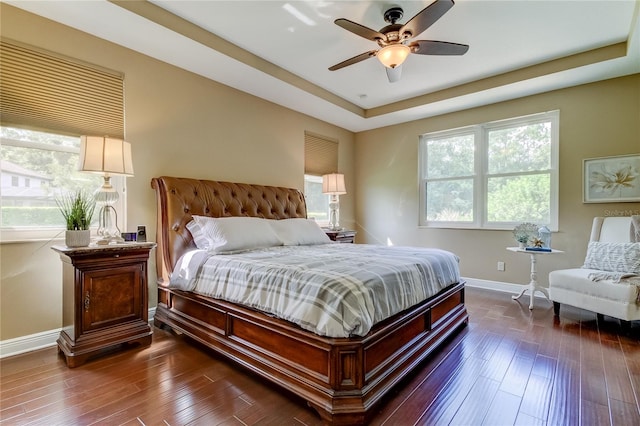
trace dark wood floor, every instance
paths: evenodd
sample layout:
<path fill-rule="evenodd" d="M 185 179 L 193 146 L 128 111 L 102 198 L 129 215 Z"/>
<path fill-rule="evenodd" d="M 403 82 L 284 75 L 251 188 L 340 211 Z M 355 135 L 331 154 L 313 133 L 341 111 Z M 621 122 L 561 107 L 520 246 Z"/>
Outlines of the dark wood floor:
<path fill-rule="evenodd" d="M 640 425 L 640 324 L 634 323 L 629 336 L 621 334 L 619 322 L 607 316 L 601 324 L 593 313 L 562 306 L 560 319 L 554 319 L 551 303 L 537 298 L 533 312 L 527 308 L 528 300 L 512 301 L 508 294 L 468 288 L 466 297 L 471 323 L 435 356 L 421 366 L 392 392 L 379 407 L 372 423 L 376 425 L 510 425 L 514 424 L 559 425 Z M 294 395 L 287 394 L 220 358 L 187 339 L 156 329 L 152 346 L 110 353 L 75 369 L 68 369 L 53 348 L 5 359 L 0 362 L 0 422 L 9 425 L 35 424 L 42 425 L 188 425 L 321 425 L 319 416 Z"/>

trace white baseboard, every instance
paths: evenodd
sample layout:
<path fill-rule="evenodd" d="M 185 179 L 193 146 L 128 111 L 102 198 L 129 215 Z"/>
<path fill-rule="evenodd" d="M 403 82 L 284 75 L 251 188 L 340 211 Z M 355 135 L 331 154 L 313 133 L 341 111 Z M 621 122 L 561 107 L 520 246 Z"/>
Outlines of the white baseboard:
<path fill-rule="evenodd" d="M 466 286 L 471 287 L 480 288 L 498 291 L 508 293 L 513 293 L 517 294 L 522 290 L 523 286 L 520 284 L 516 284 L 503 282 L 484 280 L 480 279 L 463 277 L 464 280 L 466 280 Z"/>
<path fill-rule="evenodd" d="M 0 358 L 3 358 L 41 349 L 55 346 L 60 333 L 61 329 L 52 330 L 0 341 Z M 148 309 L 148 318 L 149 322 L 152 322 L 156 309 L 155 307 Z"/>
<path fill-rule="evenodd" d="M 61 328 L 52 330 L 0 341 L 0 358 L 11 356 L 49 347 L 56 345 L 56 341 L 60 334 Z"/>
<path fill-rule="evenodd" d="M 518 284 L 485 280 L 479 279 L 462 277 L 462 279 L 466 280 L 466 286 L 470 287 L 487 289 L 497 291 L 514 294 L 519 294 L 526 286 L 522 284 Z M 534 297 L 541 297 L 537 291 L 534 295 Z"/>

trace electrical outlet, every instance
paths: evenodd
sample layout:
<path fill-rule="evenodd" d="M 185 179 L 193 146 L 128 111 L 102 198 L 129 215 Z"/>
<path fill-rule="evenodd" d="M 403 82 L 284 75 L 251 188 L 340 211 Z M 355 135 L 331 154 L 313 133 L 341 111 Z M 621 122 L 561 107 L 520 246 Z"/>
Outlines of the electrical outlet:
<path fill-rule="evenodd" d="M 505 262 L 500 261 L 498 262 L 497 263 L 497 270 L 500 271 L 505 271 Z"/>

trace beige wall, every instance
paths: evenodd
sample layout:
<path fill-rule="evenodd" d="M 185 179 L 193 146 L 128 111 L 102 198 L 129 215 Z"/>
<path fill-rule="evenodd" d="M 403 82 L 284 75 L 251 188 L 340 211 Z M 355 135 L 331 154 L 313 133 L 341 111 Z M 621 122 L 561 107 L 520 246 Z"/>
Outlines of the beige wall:
<path fill-rule="evenodd" d="M 135 177 L 127 179 L 128 196 L 127 230 L 135 230 L 136 225 L 146 225 L 150 240 L 154 240 L 155 218 L 155 199 L 149 183 L 152 177 L 162 175 L 183 176 L 303 188 L 305 130 L 339 140 L 339 168 L 350 186 L 353 181 L 353 156 L 354 136 L 351 132 L 238 91 L 142 55 L 1 3 L 1 36 L 123 72 L 125 76 L 125 136 L 132 145 Z M 0 341 L 61 327 L 61 269 L 57 255 L 50 248 L 51 242 L 0 244 L 1 270 L 0 297 Z M 354 226 L 353 195 L 341 196 L 341 222 L 346 226 Z M 155 263 L 150 264 L 150 306 L 156 306 Z"/>
<path fill-rule="evenodd" d="M 359 242 L 386 243 L 388 239 L 396 245 L 416 245 L 449 249 L 460 256 L 462 273 L 466 277 L 511 283 L 528 282 L 529 257 L 505 251 L 505 247 L 515 245 L 510 231 L 432 229 L 418 228 L 418 139 L 420 134 L 552 110 L 560 110 L 559 232 L 552 235 L 552 246 L 567 253 L 545 257 L 538 261 L 539 281 L 546 287 L 548 272 L 553 269 L 580 266 L 583 260 L 593 217 L 631 211 L 640 215 L 640 203 L 582 204 L 582 159 L 588 158 L 640 153 L 640 73 L 636 75 L 552 92 L 361 133 L 356 135 L 357 222 Z M 498 272 L 496 266 L 498 261 L 506 261 L 506 272 Z"/>

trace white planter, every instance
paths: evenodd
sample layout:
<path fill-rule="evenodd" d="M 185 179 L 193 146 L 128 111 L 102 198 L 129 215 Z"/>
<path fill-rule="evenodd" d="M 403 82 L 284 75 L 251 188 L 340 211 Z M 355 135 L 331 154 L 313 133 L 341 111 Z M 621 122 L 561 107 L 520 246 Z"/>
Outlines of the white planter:
<path fill-rule="evenodd" d="M 85 247 L 89 246 L 90 242 L 90 230 L 66 230 L 65 237 L 65 243 L 67 247 Z"/>

